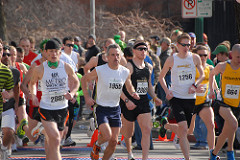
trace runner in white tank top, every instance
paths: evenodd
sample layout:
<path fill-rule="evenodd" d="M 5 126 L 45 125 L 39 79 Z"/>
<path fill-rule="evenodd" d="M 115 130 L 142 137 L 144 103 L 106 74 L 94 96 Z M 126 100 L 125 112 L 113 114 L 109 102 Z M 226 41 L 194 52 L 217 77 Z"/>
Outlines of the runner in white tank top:
<path fill-rule="evenodd" d="M 121 116 L 120 118 L 121 110 L 119 104 L 120 97 L 122 90 L 123 85 L 125 84 L 128 91 L 135 99 L 139 99 L 139 97 L 136 93 L 131 83 L 128 69 L 120 65 L 121 54 L 121 50 L 118 44 L 112 44 L 108 46 L 107 53 L 108 63 L 104 65 L 96 67 L 93 71 L 84 75 L 81 80 L 82 89 L 84 94 L 86 104 L 90 106 L 94 105 L 95 101 L 91 97 L 88 92 L 87 87 L 88 82 L 94 80 L 98 79 L 97 86 L 97 98 L 96 102 L 98 106 L 96 108 L 96 112 L 98 127 L 101 133 L 99 137 L 98 136 L 98 141 L 94 144 L 93 149 L 90 156 L 91 156 L 92 160 L 98 160 L 99 158 L 100 145 L 106 142 L 109 142 L 102 159 L 110 159 L 115 150 L 117 143 L 119 134 L 121 126 Z"/>
<path fill-rule="evenodd" d="M 164 137 L 167 129 L 169 129 L 178 135 L 180 140 L 179 142 L 185 159 L 190 160 L 189 151 L 190 150 L 189 143 L 187 137 L 188 128 L 190 125 L 194 107 L 195 105 L 195 99 L 197 86 L 199 85 L 204 78 L 203 67 L 202 69 L 201 61 L 199 56 L 191 53 L 189 51 L 191 37 L 186 33 L 184 33 L 178 37 L 177 41 L 177 45 L 179 52 L 174 55 L 169 57 L 166 61 L 163 68 L 160 73 L 159 80 L 166 94 L 166 100 L 167 98 L 172 106 L 172 111 L 177 121 L 177 125 L 169 124 L 166 118 L 163 118 L 161 121 L 162 126 L 160 129 L 160 133 L 161 137 Z M 171 70 L 172 82 L 172 86 L 170 90 L 167 88 L 164 77 L 169 70 Z M 198 69 L 199 73 L 199 77 L 195 82 L 196 68 Z"/>
<path fill-rule="evenodd" d="M 41 79 L 42 98 L 40 104 L 39 112 L 41 116 L 41 120 L 45 130 L 47 138 L 47 145 L 45 145 L 46 155 L 46 159 L 61 160 L 60 148 L 61 132 L 64 128 L 64 123 L 67 116 L 67 100 L 72 100 L 79 87 L 79 82 L 77 77 L 70 65 L 64 62 L 60 61 L 60 57 L 61 53 L 59 43 L 54 40 L 50 40 L 46 43 L 45 50 L 48 61 L 34 68 L 32 77 L 29 83 L 29 91 L 31 92 L 33 105 L 39 106 L 38 98 L 36 96 L 35 84 Z M 71 85 L 69 88 L 70 92 L 67 91 L 68 87 L 68 81 L 70 81 Z"/>

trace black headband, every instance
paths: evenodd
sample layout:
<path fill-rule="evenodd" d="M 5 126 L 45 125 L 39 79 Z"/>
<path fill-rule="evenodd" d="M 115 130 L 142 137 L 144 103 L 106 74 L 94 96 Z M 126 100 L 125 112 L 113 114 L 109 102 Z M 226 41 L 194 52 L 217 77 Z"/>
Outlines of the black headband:
<path fill-rule="evenodd" d="M 147 47 L 147 44 L 143 42 L 142 42 L 135 44 L 133 47 L 133 49 L 135 49 L 139 46 L 143 45 Z"/>

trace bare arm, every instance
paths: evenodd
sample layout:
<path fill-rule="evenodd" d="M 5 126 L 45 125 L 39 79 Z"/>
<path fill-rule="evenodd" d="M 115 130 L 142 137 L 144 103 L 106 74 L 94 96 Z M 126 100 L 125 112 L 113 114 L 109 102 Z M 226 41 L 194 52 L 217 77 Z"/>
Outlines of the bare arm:
<path fill-rule="evenodd" d="M 220 73 L 223 73 L 225 69 L 226 65 L 226 62 L 224 62 L 217 64 L 217 66 L 210 72 L 209 79 L 209 84 L 210 92 L 209 97 L 213 99 L 215 98 L 214 87 L 214 76 Z"/>
<path fill-rule="evenodd" d="M 150 64 L 148 64 L 150 72 L 149 76 L 148 87 L 149 85 L 148 89 L 148 93 L 153 99 L 157 106 L 161 105 L 162 103 L 162 102 L 156 95 L 154 91 L 153 84 L 152 86 L 151 80 L 151 76 L 153 69 L 152 65 Z"/>
<path fill-rule="evenodd" d="M 22 91 L 26 96 L 27 97 L 31 99 L 31 95 L 29 90 L 27 86 L 30 81 L 31 77 L 32 77 L 33 71 L 36 65 L 35 62 L 30 68 L 24 78 L 20 86 L 20 88 Z"/>
<path fill-rule="evenodd" d="M 205 77 L 203 69 L 201 62 L 201 60 L 199 56 L 195 54 L 194 53 L 193 58 L 194 62 L 198 70 L 199 74 L 199 78 L 195 81 L 195 85 L 197 86 L 203 81 Z"/>
<path fill-rule="evenodd" d="M 66 72 L 68 75 L 68 81 L 72 82 L 71 83 L 71 86 L 69 86 L 70 92 L 69 92 L 64 95 L 67 100 L 72 100 L 74 96 L 78 90 L 79 86 L 79 81 L 77 76 L 74 71 L 69 64 L 65 63 L 65 66 Z"/>
<path fill-rule="evenodd" d="M 38 106 L 39 106 L 39 102 L 37 97 L 36 96 L 36 84 L 38 80 L 42 79 L 43 74 L 44 70 L 43 65 L 42 65 L 35 67 L 33 70 L 33 72 L 30 80 L 28 86 L 32 99 L 33 105 Z"/>
<path fill-rule="evenodd" d="M 92 57 L 88 63 L 84 66 L 84 74 L 85 74 L 89 73 L 91 68 L 96 67 L 98 62 L 98 57 L 94 56 L 95 57 Z"/>
<path fill-rule="evenodd" d="M 84 96 L 87 104 L 91 106 L 92 104 L 93 106 L 95 102 L 94 101 L 90 96 L 87 89 L 87 84 L 89 81 L 96 80 L 97 78 L 97 73 L 95 68 L 94 70 L 89 73 L 85 74 L 82 78 L 81 80 L 81 84 Z"/>
<path fill-rule="evenodd" d="M 129 94 L 135 99 L 139 100 L 140 98 L 138 94 L 136 92 L 134 88 L 130 79 L 130 73 L 125 83 L 126 88 Z"/>
<path fill-rule="evenodd" d="M 166 98 L 169 100 L 173 97 L 173 95 L 171 91 L 169 91 L 169 89 L 167 87 L 165 79 L 165 76 L 169 70 L 173 67 L 174 61 L 173 57 L 171 56 L 169 57 L 168 57 L 160 73 L 159 77 L 159 81 L 166 94 Z"/>

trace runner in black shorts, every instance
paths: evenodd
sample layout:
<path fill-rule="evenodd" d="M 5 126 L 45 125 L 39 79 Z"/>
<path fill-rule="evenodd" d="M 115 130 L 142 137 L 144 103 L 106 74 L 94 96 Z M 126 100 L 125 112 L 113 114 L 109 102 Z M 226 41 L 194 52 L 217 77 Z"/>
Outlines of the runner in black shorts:
<path fill-rule="evenodd" d="M 131 138 L 134 132 L 134 125 L 135 120 L 137 120 L 141 129 L 142 133 L 142 138 L 141 142 L 142 146 L 142 159 L 144 160 L 148 158 L 148 156 L 150 145 L 150 135 L 152 127 L 151 123 L 151 116 L 148 95 L 147 97 L 147 93 L 152 97 L 156 105 L 161 105 L 161 100 L 157 98 L 151 83 L 151 78 L 152 66 L 146 62 L 144 62 L 147 52 L 147 44 L 143 41 L 136 41 L 133 46 L 133 55 L 134 53 L 133 59 L 129 61 L 126 67 L 130 70 L 131 78 L 132 83 L 136 91 L 140 95 L 140 100 L 136 100 L 131 97 L 124 89 L 121 97 L 122 101 L 121 100 L 122 118 L 123 126 L 121 132 L 123 135 L 126 143 L 128 154 L 128 159 L 133 159 L 131 148 Z M 132 107 L 132 104 L 135 104 L 135 107 Z"/>
<path fill-rule="evenodd" d="M 201 82 L 204 78 L 203 68 L 202 67 L 200 57 L 190 52 L 189 51 L 191 37 L 186 33 L 184 33 L 177 38 L 177 45 L 179 52 L 174 54 L 167 59 L 161 72 L 159 78 L 160 83 L 166 94 L 167 101 L 168 99 L 172 105 L 173 113 L 177 121 L 177 124 L 169 124 L 166 118 L 163 118 L 161 121 L 162 126 L 160 129 L 160 136 L 164 137 L 167 129 L 169 129 L 175 133 L 179 136 L 179 141 L 183 155 L 186 160 L 190 160 L 189 151 L 190 150 L 189 143 L 187 137 L 188 129 L 191 121 L 194 105 L 195 107 L 196 91 L 197 87 Z M 167 88 L 164 77 L 169 70 L 171 70 L 171 77 L 172 83 L 170 89 Z M 196 71 L 196 67 L 199 72 L 199 77 L 195 82 Z"/>
<path fill-rule="evenodd" d="M 47 144 L 45 144 L 46 159 L 61 160 L 60 146 L 61 136 L 64 124 L 67 114 L 68 100 L 72 100 L 77 91 L 79 86 L 79 82 L 77 77 L 70 65 L 60 60 L 61 52 L 59 43 L 54 40 L 49 40 L 46 44 L 45 49 L 47 60 L 40 65 L 34 68 L 33 74 L 29 84 L 29 89 L 32 97 L 33 105 L 40 107 L 39 112 L 44 129 L 46 133 Z M 40 103 L 34 92 L 34 87 L 38 81 L 41 85 L 42 96 L 40 102 Z M 70 84 L 67 82 L 71 82 L 71 87 L 67 86 Z M 70 92 L 67 91 L 70 87 Z"/>

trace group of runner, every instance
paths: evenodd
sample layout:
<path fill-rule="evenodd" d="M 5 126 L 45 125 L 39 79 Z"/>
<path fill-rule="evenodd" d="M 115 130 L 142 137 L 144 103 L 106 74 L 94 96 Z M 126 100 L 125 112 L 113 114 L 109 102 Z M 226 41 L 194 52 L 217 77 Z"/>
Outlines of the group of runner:
<path fill-rule="evenodd" d="M 240 57 L 240 44 L 235 44 L 232 49 L 231 60 L 220 63 L 214 68 L 206 64 L 209 51 L 205 46 L 197 46 L 195 53 L 190 52 L 191 40 L 190 34 L 182 33 L 176 39 L 177 52 L 168 57 L 160 73 L 159 81 L 172 108 L 172 111 L 177 123 L 173 124 L 169 123 L 167 118 L 163 117 L 161 121 L 160 136 L 164 137 L 168 129 L 177 134 L 182 152 L 186 160 L 190 159 L 190 148 L 187 136 L 193 129 L 195 120 L 193 114 L 199 115 L 207 127 L 207 137 L 210 154 L 210 160 L 219 159 L 217 155 L 227 139 L 228 141 L 227 156 L 229 160 L 234 160 L 233 143 L 238 124 L 239 115 Z M 76 104 L 76 95 L 79 88 L 79 80 L 76 74 L 80 63 L 79 55 L 73 51 L 74 43 L 72 37 L 65 37 L 63 41 L 63 48 L 57 38 L 43 41 L 39 59 L 32 60 L 38 56 L 27 50 L 23 60 L 31 65 L 30 69 L 23 73 L 24 69 L 20 69 L 17 64 L 19 75 L 17 76 L 1 62 L 1 90 L 1 103 L 4 112 L 4 106 L 12 98 L 16 100 L 10 103 L 13 107 L 10 113 L 6 112 L 2 114 L 2 126 L 4 135 L 13 135 L 8 138 L 4 138 L 1 147 L 1 154 L 6 160 L 9 148 L 14 141 L 15 122 L 14 108 L 19 122 L 16 132 L 19 138 L 23 138 L 24 134 L 36 144 L 42 139 L 41 134 L 34 134 L 35 128 L 40 133 L 39 127 L 44 126 L 41 132 L 45 134 L 45 151 L 47 160 L 61 160 L 60 152 L 61 140 L 65 138 L 64 130 L 68 112 L 74 113 L 70 104 Z M 109 38 L 104 43 L 104 52 L 94 56 L 86 64 L 84 69 L 85 75 L 80 79 L 86 104 L 94 107 L 95 119 L 100 133 L 98 139 L 94 145 L 90 155 L 91 159 L 97 160 L 103 143 L 108 142 L 102 159 L 107 160 L 111 159 L 117 145 L 120 132 L 124 137 L 126 144 L 129 160 L 135 160 L 131 148 L 131 138 L 134 132 L 134 123 L 137 119 L 142 133 L 141 145 L 142 149 L 142 159 L 148 159 L 150 144 L 150 137 L 152 126 L 151 110 L 149 104 L 149 95 L 157 107 L 163 103 L 155 93 L 152 81 L 153 66 L 145 61 L 148 50 L 148 44 L 143 40 L 135 40 L 131 46 L 133 54 L 132 59 L 127 61 L 123 56 L 122 45 L 117 44 L 113 39 Z M 225 121 L 222 131 L 215 146 L 214 113 L 220 115 Z M 11 57 L 14 52 L 8 54 L 1 41 L 0 46 L 1 59 Z M 171 70 L 171 88 L 166 87 L 165 75 Z M 20 39 L 21 47 L 29 47 L 29 39 Z M 219 93 L 213 111 L 209 99 L 215 99 L 215 93 Z M 214 76 L 221 73 L 221 84 L 218 88 Z M 90 93 L 89 88 L 94 83 L 96 84 L 94 99 Z M 27 102 L 27 110 L 23 100 L 26 96 Z M 20 80 L 21 82 L 21 90 L 24 94 L 19 94 Z M 89 36 L 91 40 L 96 41 L 95 36 Z"/>

